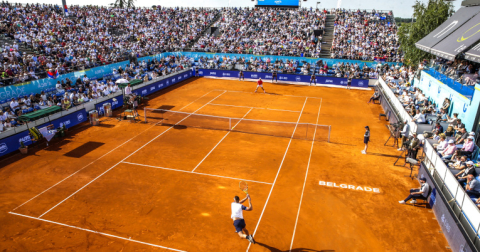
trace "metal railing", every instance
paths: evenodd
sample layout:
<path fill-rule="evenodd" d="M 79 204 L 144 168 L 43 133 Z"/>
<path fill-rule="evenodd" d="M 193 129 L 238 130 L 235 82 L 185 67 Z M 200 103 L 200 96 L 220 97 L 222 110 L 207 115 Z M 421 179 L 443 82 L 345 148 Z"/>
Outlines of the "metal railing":
<path fill-rule="evenodd" d="M 480 247 L 479 233 L 480 227 L 480 211 L 457 180 L 453 173 L 448 168 L 431 144 L 427 141 L 424 141 L 424 145 L 423 154 L 425 158 L 424 162 L 428 171 L 429 171 L 440 189 L 447 199 L 448 205 L 459 220 L 461 225 L 468 237 L 467 237 L 475 246 L 479 251 Z M 412 128 L 412 132 L 416 132 L 417 127 L 406 110 L 390 88 L 381 77 L 379 79 L 379 83 L 383 90 L 386 97 L 391 100 L 400 117 L 404 121 L 408 121 Z M 413 124 L 415 128 L 412 127 Z"/>

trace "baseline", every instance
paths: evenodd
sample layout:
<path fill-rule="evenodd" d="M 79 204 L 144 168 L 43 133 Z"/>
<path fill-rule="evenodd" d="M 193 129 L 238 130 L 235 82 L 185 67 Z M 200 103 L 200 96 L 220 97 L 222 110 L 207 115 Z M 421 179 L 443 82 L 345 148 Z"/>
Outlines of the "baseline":
<path fill-rule="evenodd" d="M 9 212 L 9 214 L 15 215 L 23 217 L 37 220 L 53 224 L 55 224 L 63 226 L 80 230 L 88 232 L 105 236 L 117 238 L 122 240 L 129 241 L 141 244 L 159 248 L 180 252 L 187 252 L 182 250 L 167 247 L 155 244 L 144 242 L 137 240 L 132 239 L 110 234 L 92 230 L 78 227 L 58 222 L 48 220 L 40 218 L 41 217 L 35 217 L 21 214 L 13 212 Z"/>
<path fill-rule="evenodd" d="M 269 201 L 271 195 L 274 188 L 280 172 L 286 157 L 290 146 L 297 128 L 299 122 L 308 99 L 306 96 L 305 101 L 299 116 L 295 127 L 293 132 L 291 136 L 285 152 L 283 157 L 276 175 L 270 191 L 267 198 L 256 226 L 253 233 L 253 236 L 255 236 L 257 230 Z M 249 243 L 249 244 L 246 251 L 249 251 L 250 248 L 252 243 Z"/>
<path fill-rule="evenodd" d="M 158 138 L 167 132 L 171 129 L 176 125 L 189 117 L 207 105 L 212 101 L 213 101 L 225 93 L 226 92 L 223 92 L 199 108 L 189 115 L 167 129 L 142 146 L 132 153 L 130 154 L 119 162 L 104 172 L 82 187 L 60 202 L 39 216 L 38 218 L 40 218 L 61 204 L 67 200 L 86 187 L 93 182 L 124 161 L 130 157 Z"/>
<path fill-rule="evenodd" d="M 148 128 L 131 138 L 120 145 L 116 147 L 100 157 L 71 174 L 55 184 L 38 194 L 12 210 L 13 211 L 14 211 L 24 205 L 41 195 L 45 193 L 63 182 L 74 175 L 83 170 L 94 163 L 122 146 L 153 127 L 157 125 L 159 123 L 157 123 Z M 187 107 L 195 102 L 200 99 L 212 92 L 213 90 L 209 92 L 208 92 L 185 106 L 179 109 L 180 110 L 181 110 Z"/>
<path fill-rule="evenodd" d="M 272 95 L 288 96 L 291 97 L 305 98 L 318 99 L 322 99 L 321 97 L 317 97 L 303 96 L 287 95 L 283 94 L 278 94 L 262 93 L 258 93 L 256 94 Z M 229 90 L 215 89 L 212 91 L 222 91 L 233 92 L 242 93 L 255 94 L 254 92 L 239 91 L 233 90 Z"/>
<path fill-rule="evenodd" d="M 195 172 L 182 170 L 170 168 L 161 167 L 148 165 L 135 163 L 127 162 L 122 162 L 122 163 L 140 166 L 148 167 L 152 168 L 168 170 L 173 171 L 182 172 L 192 174 L 202 175 L 215 177 L 231 179 L 236 180 L 240 180 L 252 182 L 257 183 L 272 185 L 272 183 L 259 181 L 243 179 L 241 178 L 237 178 L 225 176 L 216 175 L 212 174 Z"/>
<path fill-rule="evenodd" d="M 238 107 L 245 108 L 262 109 L 269 110 L 280 111 L 289 112 L 293 112 L 300 113 L 300 111 L 287 110 L 279 109 L 264 108 L 258 107 L 241 106 L 234 105 L 222 104 L 214 104 L 212 103 L 209 105 L 222 106 Z"/>

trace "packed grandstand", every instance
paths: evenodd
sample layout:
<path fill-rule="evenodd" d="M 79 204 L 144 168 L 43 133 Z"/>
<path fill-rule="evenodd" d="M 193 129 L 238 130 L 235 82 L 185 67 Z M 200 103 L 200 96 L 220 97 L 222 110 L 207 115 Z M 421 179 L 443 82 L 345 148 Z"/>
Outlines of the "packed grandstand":
<path fill-rule="evenodd" d="M 198 76 L 199 70 L 246 71 L 258 74 L 268 72 L 272 82 L 276 74 L 331 78 L 342 78 L 338 86 L 350 85 L 352 79 L 378 83 L 372 101 L 382 100 L 382 106 L 393 106 L 399 103 L 399 108 L 389 110 L 390 113 L 405 113 L 397 119 L 397 130 L 391 130 L 392 136 L 402 140 L 398 151 L 409 150 L 405 157 L 417 160 L 418 147 L 412 154 L 412 144 L 418 135 L 411 136 L 409 132 L 421 135 L 422 146 L 431 146 L 432 154 L 463 183 L 468 183 L 466 176 L 476 171 L 470 164 L 476 163 L 480 151 L 477 145 L 473 119 L 465 126 L 466 117 L 458 118 L 459 113 L 465 112 L 468 105 L 459 106 L 451 101 L 453 96 L 460 96 L 472 102 L 475 86 L 480 82 L 477 63 L 462 59 L 450 60 L 439 57 L 431 61 L 426 60 L 413 67 L 403 66 L 404 56 L 399 44 L 398 27 L 391 11 L 299 8 L 256 8 L 252 7 L 206 8 L 184 8 L 158 7 L 129 9 L 93 6 L 70 6 L 66 17 L 61 6 L 35 3 L 26 5 L 1 2 L 0 19 L 0 88 L 16 87 L 43 80 L 56 85 L 41 90 L 1 98 L 0 135 L 28 124 L 26 115 L 56 106 L 60 111 L 68 111 L 78 106 L 109 98 L 114 94 L 131 94 L 128 84 L 149 83 L 190 70 Z M 446 84 L 461 95 L 452 95 L 441 104 L 431 93 L 418 87 L 427 73 Z M 465 192 L 480 209 L 480 187 L 474 191 L 469 189 Z M 91 77 L 83 73 L 115 64 L 113 69 Z M 387 113 L 379 116 L 392 116 Z"/>

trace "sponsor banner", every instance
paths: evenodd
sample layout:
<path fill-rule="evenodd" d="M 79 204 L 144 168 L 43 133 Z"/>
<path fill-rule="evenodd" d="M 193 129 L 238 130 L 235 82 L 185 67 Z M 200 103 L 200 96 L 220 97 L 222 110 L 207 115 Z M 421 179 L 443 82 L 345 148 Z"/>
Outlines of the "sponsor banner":
<path fill-rule="evenodd" d="M 458 113 L 460 118 L 465 125 L 467 130 L 471 131 L 473 127 L 475 118 L 477 113 L 480 101 L 480 95 L 475 95 L 469 99 L 435 78 L 422 70 L 420 80 L 414 80 L 414 86 L 421 89 L 427 97 L 429 97 L 436 104 L 443 104 L 445 98 L 451 99 L 451 107 L 449 113 L 451 116 L 454 113 Z"/>
<path fill-rule="evenodd" d="M 206 76 L 230 78 L 239 78 L 239 71 L 224 70 L 210 69 L 199 69 L 199 76 Z M 307 75 L 285 74 L 280 73 L 277 75 L 278 81 L 298 82 L 309 83 L 311 76 Z M 320 76 L 316 76 L 317 84 L 341 85 L 346 86 L 348 81 L 347 78 L 341 78 Z M 262 72 L 252 72 L 244 71 L 244 78 L 249 79 L 257 79 L 261 78 L 264 80 L 272 80 L 272 73 Z M 363 87 L 368 88 L 369 79 L 352 79 L 352 87 Z"/>
<path fill-rule="evenodd" d="M 135 89 L 135 86 L 133 92 L 134 93 L 143 96 L 147 96 L 160 90 L 172 85 L 180 82 L 194 76 L 194 73 L 191 71 L 185 71 L 185 72 L 177 74 L 146 86 Z"/>
<path fill-rule="evenodd" d="M 2 156 L 17 150 L 20 148 L 20 142 L 23 141 L 25 146 L 32 144 L 29 134 L 28 130 L 22 132 L 0 140 L 0 156 Z M 35 127 L 41 128 L 51 124 L 56 128 L 63 126 L 69 128 L 74 126 L 87 120 L 88 118 L 86 111 L 83 109 L 72 113 L 44 124 Z M 45 118 L 48 119 L 48 117 Z"/>
<path fill-rule="evenodd" d="M 443 196 L 440 191 L 436 188 L 428 171 L 422 162 L 418 172 L 418 178 L 426 178 L 426 182 L 427 182 L 432 190 L 430 196 L 428 200 L 430 205 L 443 232 L 444 236 L 445 236 L 452 251 L 459 252 L 469 252 L 473 251 L 470 247 L 464 235 L 457 224 L 457 222 L 453 216 L 452 217 L 453 212 L 450 212 Z"/>
<path fill-rule="evenodd" d="M 369 67 L 375 68 L 378 64 L 378 62 L 372 61 L 351 60 L 341 59 L 317 58 L 305 57 L 278 56 L 272 55 L 258 55 L 244 54 L 222 53 L 216 53 L 194 52 L 167 52 L 151 56 L 143 57 L 138 59 L 139 62 L 144 60 L 146 61 L 154 59 L 160 59 L 169 56 L 173 55 L 178 56 L 184 56 L 192 58 L 197 60 L 201 57 L 206 58 L 221 58 L 226 57 L 235 58 L 243 58 L 247 59 L 254 58 L 260 58 L 264 61 L 269 60 L 272 62 L 279 60 L 285 61 L 288 60 L 296 60 L 300 62 L 304 62 L 312 64 L 316 64 L 317 60 L 322 60 L 324 64 L 326 64 L 331 67 L 335 64 L 342 63 L 358 64 L 362 67 L 365 63 Z M 401 66 L 403 63 L 387 62 L 387 64 L 392 65 L 396 65 Z"/>
<path fill-rule="evenodd" d="M 60 80 L 64 80 L 68 78 L 74 82 L 78 77 L 82 77 L 86 75 L 90 78 L 100 78 L 104 75 L 113 73 L 113 69 L 117 69 L 121 66 L 123 69 L 130 62 L 128 61 L 121 62 L 103 66 L 93 68 L 82 71 L 60 75 L 57 79 L 46 78 L 16 85 L 11 85 L 4 87 L 0 88 L 0 100 L 11 99 L 12 97 L 16 98 L 19 96 L 28 95 L 31 93 L 39 93 L 44 90 L 51 88 L 55 88 L 56 83 Z"/>
<path fill-rule="evenodd" d="M 123 95 L 119 95 L 119 96 L 112 98 L 102 102 L 96 104 L 95 106 L 96 110 L 101 112 L 102 115 L 104 112 L 104 110 L 103 105 L 106 103 L 110 103 L 111 105 L 111 109 L 113 110 L 122 106 L 123 106 Z M 114 98 L 115 100 L 115 101 L 113 100 Z"/>
<path fill-rule="evenodd" d="M 352 185 L 345 183 L 338 183 L 338 185 L 334 182 L 319 181 L 319 185 L 321 186 L 334 187 L 332 188 L 346 189 L 350 190 L 367 192 L 380 193 L 380 189 L 367 186 L 362 186 Z"/>

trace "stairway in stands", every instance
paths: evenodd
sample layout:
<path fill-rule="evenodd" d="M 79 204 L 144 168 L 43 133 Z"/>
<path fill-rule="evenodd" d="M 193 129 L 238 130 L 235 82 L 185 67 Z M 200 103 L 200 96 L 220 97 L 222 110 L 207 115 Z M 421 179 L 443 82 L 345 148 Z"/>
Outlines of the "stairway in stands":
<path fill-rule="evenodd" d="M 185 49 L 185 51 L 191 51 L 191 49 L 200 38 L 207 35 L 207 34 L 210 30 L 210 27 L 214 25 L 222 16 L 222 11 L 219 11 L 211 22 L 207 25 L 205 27 L 194 40 L 189 43 Z"/>
<path fill-rule="evenodd" d="M 332 46 L 333 38 L 334 25 L 335 19 L 335 15 L 330 14 L 326 16 L 326 21 L 324 34 L 322 38 L 322 46 L 321 44 L 322 50 L 319 57 L 323 58 L 330 58 L 331 54 L 330 55 L 330 50 Z"/>

